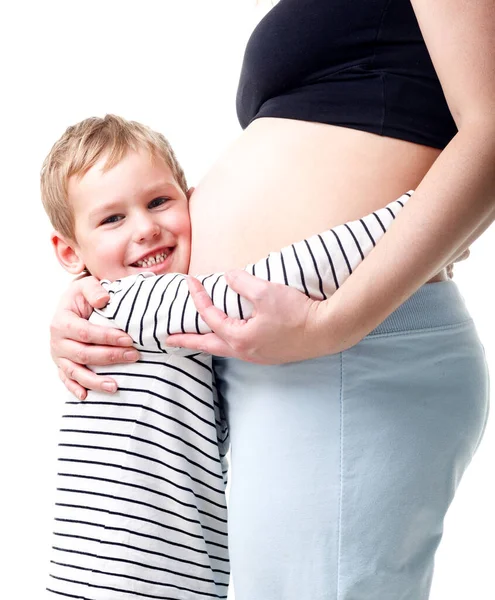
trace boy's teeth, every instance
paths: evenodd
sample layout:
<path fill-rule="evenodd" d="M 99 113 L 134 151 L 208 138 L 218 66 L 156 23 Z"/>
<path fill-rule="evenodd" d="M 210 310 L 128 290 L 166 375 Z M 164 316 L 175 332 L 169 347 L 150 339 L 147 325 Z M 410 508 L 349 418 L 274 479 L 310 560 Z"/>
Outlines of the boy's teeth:
<path fill-rule="evenodd" d="M 135 264 L 140 267 L 149 267 L 156 264 L 163 262 L 167 257 L 167 253 L 163 252 L 164 253 L 161 253 L 143 260 L 137 261 Z"/>

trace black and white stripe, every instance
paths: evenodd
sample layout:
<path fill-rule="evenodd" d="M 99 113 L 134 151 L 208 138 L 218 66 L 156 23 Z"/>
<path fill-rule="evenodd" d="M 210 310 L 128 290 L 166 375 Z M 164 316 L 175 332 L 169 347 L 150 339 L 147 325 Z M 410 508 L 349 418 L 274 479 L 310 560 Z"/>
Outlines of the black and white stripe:
<path fill-rule="evenodd" d="M 195 310 L 183 274 L 169 274 L 158 277 L 144 273 L 105 285 L 112 295 L 108 305 L 91 316 L 91 322 L 111 324 L 129 332 L 142 356 L 136 364 L 94 368 L 97 373 L 112 375 L 120 389 L 114 396 L 91 392 L 85 402 L 67 401 L 61 432 L 55 527 L 49 590 L 58 596 L 91 600 L 128 600 L 141 598 L 194 600 L 227 597 L 229 573 L 225 492 L 228 433 L 217 398 L 210 355 L 184 349 L 166 348 L 163 342 L 169 333 L 210 331 Z M 257 276 L 294 287 L 319 300 L 331 295 L 374 247 L 408 199 L 408 193 L 386 207 L 359 220 L 335 228 L 288 247 L 245 269 Z M 227 287 L 223 273 L 200 278 L 217 306 L 233 317 L 250 318 L 253 306 Z"/>

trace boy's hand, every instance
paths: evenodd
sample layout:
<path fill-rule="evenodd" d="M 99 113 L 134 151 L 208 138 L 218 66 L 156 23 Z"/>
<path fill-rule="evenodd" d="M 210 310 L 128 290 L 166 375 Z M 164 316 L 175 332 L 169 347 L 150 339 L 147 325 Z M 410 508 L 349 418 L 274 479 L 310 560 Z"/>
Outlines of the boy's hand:
<path fill-rule="evenodd" d="M 121 330 L 92 324 L 87 321 L 94 308 L 101 308 L 107 304 L 109 296 L 96 278 L 90 276 L 72 282 L 69 288 L 62 297 L 51 324 L 51 355 L 58 368 L 59 376 L 69 391 L 82 401 L 87 396 L 87 389 L 111 392 L 118 390 L 114 379 L 97 375 L 84 365 L 102 365 L 126 362 L 135 362 L 140 354 L 132 347 L 132 339 Z"/>

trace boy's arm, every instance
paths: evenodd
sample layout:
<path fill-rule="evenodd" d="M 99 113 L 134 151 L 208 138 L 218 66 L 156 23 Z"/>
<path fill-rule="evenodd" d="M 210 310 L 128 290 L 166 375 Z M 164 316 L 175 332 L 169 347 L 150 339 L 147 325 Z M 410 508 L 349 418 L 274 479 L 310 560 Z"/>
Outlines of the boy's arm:
<path fill-rule="evenodd" d="M 341 225 L 272 253 L 266 258 L 246 267 L 246 271 L 263 279 L 291 286 L 317 300 L 325 300 L 339 287 L 370 252 L 389 227 L 412 193 L 412 191 L 385 207 L 356 221 Z M 157 276 L 147 272 L 111 283 L 106 281 L 102 282 L 110 294 L 110 301 L 104 309 L 96 309 L 91 321 L 98 322 L 98 317 L 108 319 L 131 336 L 136 347 L 143 350 L 168 353 L 193 354 L 192 350 L 166 347 L 164 340 L 170 335 L 180 333 L 207 333 L 211 330 L 199 315 L 190 296 L 186 275 L 175 273 Z M 252 315 L 252 304 L 228 287 L 223 273 L 198 277 L 216 306 L 232 318 L 247 319 Z"/>
<path fill-rule="evenodd" d="M 101 309 L 95 309 L 90 319 L 93 323 L 99 324 L 112 325 L 121 329 L 130 335 L 137 350 L 164 353 L 178 353 L 174 348 L 166 349 L 163 343 L 168 331 L 172 331 L 172 316 L 175 329 L 177 325 L 178 310 L 179 304 L 185 304 L 182 291 L 187 287 L 185 279 L 186 275 L 174 273 L 159 276 L 144 272 L 137 275 L 123 278 L 112 282 L 103 279 L 101 284 L 109 293 L 110 299 L 107 305 Z M 186 355 L 194 352 L 187 351 Z"/>

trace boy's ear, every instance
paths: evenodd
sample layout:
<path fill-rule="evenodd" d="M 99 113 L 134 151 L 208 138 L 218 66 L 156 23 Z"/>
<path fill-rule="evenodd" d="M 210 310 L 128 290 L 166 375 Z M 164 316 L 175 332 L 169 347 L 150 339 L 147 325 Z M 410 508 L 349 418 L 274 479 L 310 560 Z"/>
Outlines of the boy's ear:
<path fill-rule="evenodd" d="M 186 195 L 187 199 L 190 200 L 190 198 L 195 190 L 195 188 L 193 187 L 191 187 L 187 190 Z"/>
<path fill-rule="evenodd" d="M 85 265 L 83 261 L 79 256 L 76 244 L 63 236 L 59 232 L 55 231 L 51 235 L 51 241 L 55 251 L 58 260 L 64 269 L 70 273 L 76 275 L 82 273 L 85 269 Z"/>

